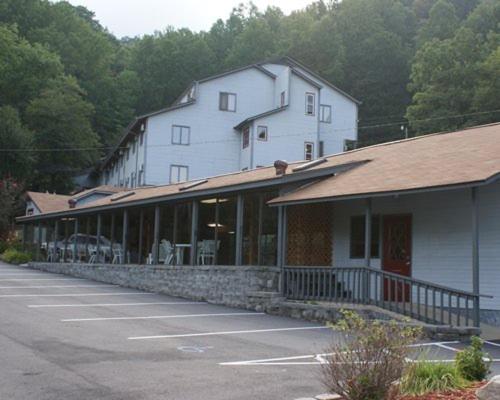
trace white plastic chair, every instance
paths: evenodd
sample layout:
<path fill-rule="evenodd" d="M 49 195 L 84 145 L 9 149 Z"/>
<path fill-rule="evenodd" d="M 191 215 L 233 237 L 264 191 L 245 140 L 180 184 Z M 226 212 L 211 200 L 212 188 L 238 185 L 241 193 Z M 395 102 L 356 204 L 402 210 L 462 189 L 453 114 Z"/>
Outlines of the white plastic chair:
<path fill-rule="evenodd" d="M 209 265 L 214 263 L 215 259 L 215 240 L 202 240 L 199 253 L 198 254 L 198 263 L 202 265 L 206 265 L 207 264 Z"/>
<path fill-rule="evenodd" d="M 112 249 L 111 249 L 113 256 L 111 264 L 122 264 L 123 262 L 123 252 L 121 246 L 122 245 L 113 245 Z"/>
<path fill-rule="evenodd" d="M 159 249 L 159 257 L 158 259 L 161 264 L 162 260 L 164 264 L 167 265 L 171 264 L 173 260 L 174 254 L 174 249 L 172 245 L 168 240 L 162 239 Z"/>

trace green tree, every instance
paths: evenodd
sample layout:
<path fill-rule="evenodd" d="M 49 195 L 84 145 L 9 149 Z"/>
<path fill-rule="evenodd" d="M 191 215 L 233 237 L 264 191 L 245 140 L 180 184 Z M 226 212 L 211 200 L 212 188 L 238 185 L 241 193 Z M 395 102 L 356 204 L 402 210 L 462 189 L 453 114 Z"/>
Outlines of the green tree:
<path fill-rule="evenodd" d="M 34 173 L 35 179 L 32 187 L 38 190 L 47 190 L 59 192 L 68 192 L 72 186 L 70 176 L 76 172 L 95 163 L 99 154 L 96 149 L 99 144 L 98 136 L 92 129 L 90 121 L 93 111 L 92 105 L 84 100 L 84 94 L 73 77 L 52 81 L 47 89 L 43 90 L 39 97 L 31 101 L 27 109 L 27 121 L 34 134 L 34 147 L 39 150 Z M 53 149 L 65 149 L 58 151 Z"/>
<path fill-rule="evenodd" d="M 18 180 L 25 180 L 30 177 L 31 168 L 33 164 L 32 153 L 30 152 L 32 139 L 31 134 L 22 124 L 17 110 L 10 106 L 4 106 L 0 108 L 0 141 L 0 179 L 7 178 L 14 178 Z"/>
<path fill-rule="evenodd" d="M 459 22 L 454 5 L 449 0 L 438 0 L 438 2 L 430 9 L 429 18 L 421 28 L 418 34 L 417 41 L 420 46 L 433 39 L 437 39 L 441 40 L 453 37 L 454 34 L 459 25 Z"/>

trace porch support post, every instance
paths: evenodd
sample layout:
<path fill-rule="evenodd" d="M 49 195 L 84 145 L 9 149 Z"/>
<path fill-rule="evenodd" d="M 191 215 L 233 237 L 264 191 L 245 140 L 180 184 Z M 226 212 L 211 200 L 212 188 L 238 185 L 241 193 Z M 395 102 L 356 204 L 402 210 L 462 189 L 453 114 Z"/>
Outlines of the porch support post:
<path fill-rule="evenodd" d="M 98 214 L 97 217 L 97 231 L 96 236 L 97 240 L 96 253 L 96 257 L 97 263 L 101 263 L 101 256 L 100 252 L 101 248 L 101 238 L 102 218 L 102 214 Z"/>
<path fill-rule="evenodd" d="M 196 265 L 197 261 L 197 251 L 198 223 L 198 217 L 199 205 L 198 201 L 194 200 L 192 204 L 192 209 L 191 242 L 190 265 Z"/>
<path fill-rule="evenodd" d="M 64 236 L 65 234 L 64 243 L 64 255 L 63 262 L 66 262 L 68 257 L 67 256 L 68 245 L 69 227 L 69 220 L 67 217 L 64 223 Z"/>
<path fill-rule="evenodd" d="M 159 248 L 159 242 L 160 220 L 160 206 L 156 204 L 155 208 L 154 221 L 154 230 L 153 235 L 154 233 L 153 242 L 153 247 L 152 264 L 155 264 L 154 265 L 158 264 Z"/>
<path fill-rule="evenodd" d="M 239 194 L 237 198 L 237 203 L 236 226 L 236 256 L 235 265 L 242 265 L 242 257 L 243 235 L 243 227 L 244 205 L 244 200 L 243 195 Z"/>
<path fill-rule="evenodd" d="M 287 251 L 286 247 L 287 240 L 286 236 L 287 230 L 287 206 L 278 206 L 278 236 L 277 263 L 280 270 L 280 276 L 279 281 L 280 293 L 284 294 L 285 290 L 285 283 L 284 270 L 286 262 L 287 257 L 286 255 Z"/>
<path fill-rule="evenodd" d="M 36 260 L 39 261 L 40 261 L 40 251 L 42 239 L 42 225 L 40 221 L 38 223 L 37 242 L 38 242 L 36 246 Z"/>
<path fill-rule="evenodd" d="M 22 248 L 24 252 L 26 249 L 26 243 L 27 229 L 27 225 L 25 222 L 22 226 Z"/>
<path fill-rule="evenodd" d="M 122 240 L 123 258 L 122 263 L 127 264 L 128 263 L 127 252 L 128 229 L 128 210 L 124 208 L 123 215 L 123 225 Z"/>
<path fill-rule="evenodd" d="M 177 258 L 178 254 L 177 250 L 178 234 L 178 210 L 179 206 L 178 205 L 174 205 L 173 222 L 173 237 L 174 255 L 172 264 L 176 266 L 178 262 Z M 182 248 L 181 251 L 183 251 Z"/>
<path fill-rule="evenodd" d="M 85 252 L 86 262 L 89 262 L 89 248 L 88 250 L 90 239 L 90 216 L 86 218 L 86 231 L 85 248 Z"/>
<path fill-rule="evenodd" d="M 142 209 L 140 210 L 139 227 L 139 234 L 138 253 L 138 263 L 142 265 L 142 259 L 143 241 L 144 221 L 144 210 Z"/>
<path fill-rule="evenodd" d="M 77 217 L 75 217 L 74 222 L 74 239 L 72 253 L 72 263 L 76 263 L 77 258 L 78 246 L 78 235 L 79 225 L 79 221 Z"/>
<path fill-rule="evenodd" d="M 112 251 L 114 243 L 115 243 L 115 226 L 116 220 L 115 213 L 112 213 L 111 218 L 110 237 L 110 242 L 111 251 L 110 253 L 112 258 L 113 256 L 113 251 Z"/>
<path fill-rule="evenodd" d="M 53 262 L 59 261 L 57 259 L 57 241 L 58 235 L 59 221 L 57 220 L 55 221 L 54 232 L 54 247 L 53 251 L 54 251 L 53 255 L 54 259 Z"/>
<path fill-rule="evenodd" d="M 365 267 L 369 268 L 371 263 L 371 253 L 372 231 L 372 198 L 367 198 L 365 206 L 365 246 L 364 250 L 365 262 Z M 365 303 L 369 301 L 369 287 L 370 289 L 369 279 L 370 273 L 367 269 L 363 275 L 363 280 L 362 284 Z"/>
<path fill-rule="evenodd" d="M 480 286 L 479 261 L 479 225 L 478 216 L 477 193 L 477 188 L 473 187 L 471 190 L 472 216 L 472 282 L 473 294 L 477 297 L 474 299 L 473 310 L 473 316 L 474 326 L 479 327 L 480 323 L 480 306 L 479 302 Z"/>

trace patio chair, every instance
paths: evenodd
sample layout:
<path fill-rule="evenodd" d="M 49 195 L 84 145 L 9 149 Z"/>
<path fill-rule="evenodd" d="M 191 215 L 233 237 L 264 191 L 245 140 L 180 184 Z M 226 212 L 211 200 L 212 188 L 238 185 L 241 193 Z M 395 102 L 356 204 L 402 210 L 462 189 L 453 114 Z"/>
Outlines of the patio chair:
<path fill-rule="evenodd" d="M 200 247 L 199 245 L 198 258 L 198 264 L 205 265 L 212 265 L 215 261 L 215 251 L 216 249 L 215 240 L 202 240 Z M 217 249 L 220 245 L 220 241 L 217 241 Z"/>
<path fill-rule="evenodd" d="M 163 262 L 163 264 L 168 265 L 172 263 L 174 255 L 174 248 L 171 243 L 171 242 L 165 239 L 162 239 L 160 243 L 159 250 L 159 255 L 158 260 L 160 263 Z"/>
<path fill-rule="evenodd" d="M 113 245 L 112 249 L 111 249 L 113 257 L 111 263 L 114 264 L 123 264 L 123 252 L 121 246 L 122 245 Z"/>

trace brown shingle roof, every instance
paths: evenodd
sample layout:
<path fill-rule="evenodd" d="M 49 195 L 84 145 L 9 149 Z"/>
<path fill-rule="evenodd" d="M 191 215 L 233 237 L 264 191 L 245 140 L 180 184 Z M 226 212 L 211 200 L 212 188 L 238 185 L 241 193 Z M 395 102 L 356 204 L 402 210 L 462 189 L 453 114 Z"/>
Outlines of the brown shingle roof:
<path fill-rule="evenodd" d="M 69 208 L 68 200 L 72 197 L 70 196 L 49 193 L 28 191 L 26 194 L 29 199 L 34 203 L 41 213 L 48 213 Z"/>
<path fill-rule="evenodd" d="M 500 122 L 449 133 L 441 133 L 372 146 L 328 157 L 328 162 L 322 164 L 321 167 L 355 161 L 370 160 L 347 171 L 274 199 L 270 203 L 274 204 L 356 196 L 441 187 L 482 182 L 500 173 Z"/>
<path fill-rule="evenodd" d="M 71 196 L 71 199 L 77 200 L 88 195 L 98 192 L 99 193 L 104 193 L 111 194 L 127 190 L 126 188 L 119 187 L 107 185 L 101 185 L 90 189 L 84 190 L 75 194 Z"/>

